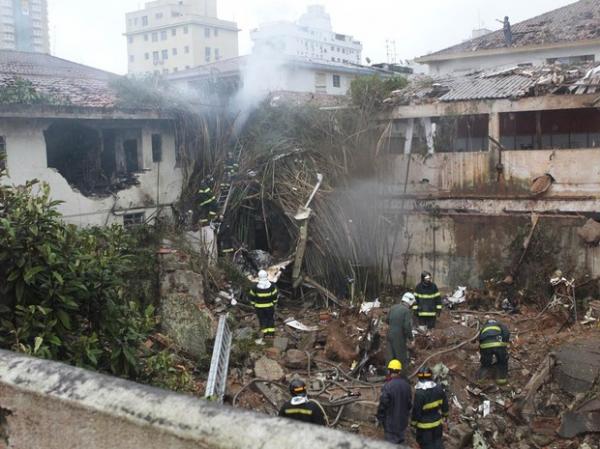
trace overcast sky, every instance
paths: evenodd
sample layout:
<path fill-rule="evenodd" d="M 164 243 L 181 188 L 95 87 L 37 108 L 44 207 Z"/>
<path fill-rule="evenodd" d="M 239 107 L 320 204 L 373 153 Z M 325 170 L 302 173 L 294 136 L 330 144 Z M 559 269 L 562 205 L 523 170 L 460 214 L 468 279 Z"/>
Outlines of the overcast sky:
<path fill-rule="evenodd" d="M 496 29 L 502 26 L 494 20 L 508 15 L 513 23 L 568 4 L 574 0 L 345 0 L 219 0 L 219 17 L 226 20 L 235 20 L 241 30 L 239 37 L 241 54 L 249 53 L 251 49 L 249 31 L 264 21 L 297 19 L 309 4 L 319 3 L 325 5 L 332 18 L 335 32 L 352 35 L 364 44 L 363 59 L 368 57 L 374 62 L 387 61 L 386 40 L 395 41 L 398 59 L 408 59 L 441 49 L 462 41 L 469 37 L 473 29 L 483 27 Z M 126 41 L 122 34 L 125 29 L 125 13 L 144 7 L 144 2 L 137 0 L 48 0 L 50 13 L 50 29 L 52 53 L 57 56 L 118 73 L 125 73 L 127 68 Z"/>

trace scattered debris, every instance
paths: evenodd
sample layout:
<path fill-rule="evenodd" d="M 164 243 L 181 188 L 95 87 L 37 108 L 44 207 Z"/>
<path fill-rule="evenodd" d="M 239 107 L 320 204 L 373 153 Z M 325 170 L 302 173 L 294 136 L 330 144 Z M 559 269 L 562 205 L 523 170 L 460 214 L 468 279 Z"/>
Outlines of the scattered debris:
<path fill-rule="evenodd" d="M 315 332 L 319 330 L 319 326 L 307 326 L 293 318 L 288 318 L 284 323 L 288 326 L 294 328 L 294 329 L 306 332 Z"/>

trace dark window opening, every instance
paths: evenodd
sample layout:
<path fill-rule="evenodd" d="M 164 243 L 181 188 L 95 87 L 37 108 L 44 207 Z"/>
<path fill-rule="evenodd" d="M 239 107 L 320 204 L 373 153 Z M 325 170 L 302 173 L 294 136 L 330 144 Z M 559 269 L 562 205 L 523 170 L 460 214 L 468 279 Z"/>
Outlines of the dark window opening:
<path fill-rule="evenodd" d="M 339 88 L 340 86 L 341 88 L 341 80 L 340 75 L 333 75 L 333 87 Z"/>
<path fill-rule="evenodd" d="M 145 212 L 139 212 L 141 213 L 137 213 L 125 214 L 123 217 L 123 223 L 124 227 L 128 228 L 136 226 L 143 225 L 144 224 L 146 219 L 145 214 Z"/>
<path fill-rule="evenodd" d="M 580 64 L 591 63 L 595 62 L 595 55 L 591 54 L 592 55 L 583 55 L 562 57 L 552 58 L 547 58 L 546 61 L 549 64 L 554 64 L 569 65 Z"/>
<path fill-rule="evenodd" d="M 102 130 L 93 128 L 74 121 L 58 121 L 53 124 L 44 132 L 48 167 L 56 169 L 66 180 L 69 184 L 86 196 L 99 195 L 107 195 L 139 183 L 132 172 L 137 171 L 140 165 L 136 139 L 123 142 L 122 136 L 123 130 L 106 129 Z"/>
<path fill-rule="evenodd" d="M 585 108 L 583 109 L 539 111 L 531 111 L 500 114 L 500 121 L 501 143 L 508 150 L 561 149 L 571 149 L 596 148 L 600 147 L 600 110 L 593 108 Z"/>
<path fill-rule="evenodd" d="M 7 168 L 7 163 L 6 140 L 4 136 L 0 136 L 0 171 L 5 171 Z"/>
<path fill-rule="evenodd" d="M 152 153 L 153 163 L 157 163 L 162 161 L 162 136 L 159 134 L 153 134 L 152 137 Z"/>
<path fill-rule="evenodd" d="M 434 136 L 434 146 L 436 152 L 479 152 L 488 150 L 488 130 L 489 122 L 488 115 L 483 114 L 472 115 L 449 117 L 441 117 L 432 119 L 436 129 Z"/>

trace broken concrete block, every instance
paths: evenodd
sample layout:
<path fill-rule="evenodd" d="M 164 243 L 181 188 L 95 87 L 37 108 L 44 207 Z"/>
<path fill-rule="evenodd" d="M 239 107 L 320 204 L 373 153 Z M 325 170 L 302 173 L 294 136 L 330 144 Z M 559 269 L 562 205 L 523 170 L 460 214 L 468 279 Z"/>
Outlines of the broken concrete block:
<path fill-rule="evenodd" d="M 207 342 L 215 337 L 217 323 L 212 315 L 197 298 L 188 294 L 176 293 L 172 293 L 160 299 L 160 304 L 161 326 L 163 332 L 180 348 L 185 352 L 198 359 L 205 357 L 209 348 L 207 348 Z"/>
<path fill-rule="evenodd" d="M 245 328 L 240 328 L 235 330 L 234 335 L 234 339 L 237 340 L 245 340 L 252 339 L 254 335 L 254 331 L 252 328 L 248 327 L 243 327 Z"/>
<path fill-rule="evenodd" d="M 373 422 L 377 413 L 378 403 L 370 401 L 359 401 L 345 406 L 342 416 L 345 419 L 352 421 L 369 422 Z"/>
<path fill-rule="evenodd" d="M 588 244 L 592 245 L 600 243 L 600 223 L 592 219 L 589 219 L 584 226 L 577 230 L 578 235 Z"/>
<path fill-rule="evenodd" d="M 276 338 L 275 336 L 273 343 L 273 347 L 277 348 L 280 352 L 284 352 L 287 350 L 289 343 L 289 339 L 285 337 L 283 337 L 277 336 Z"/>
<path fill-rule="evenodd" d="M 272 360 L 265 356 L 263 356 L 255 362 L 254 369 L 255 376 L 258 378 L 271 381 L 278 381 L 284 378 L 285 374 L 283 370 L 280 365 L 276 361 Z"/>
<path fill-rule="evenodd" d="M 585 393 L 589 391 L 595 380 L 600 369 L 600 353 L 597 348 L 600 346 L 600 337 L 596 336 L 574 341 L 566 344 L 561 347 L 556 354 L 557 363 L 554 372 L 555 377 L 561 389 L 574 395 L 578 393 Z"/>
<path fill-rule="evenodd" d="M 578 409 L 574 412 L 569 411 L 563 415 L 561 425 L 558 434 L 564 438 L 571 438 L 586 433 L 595 433 L 600 432 L 600 400 L 591 400 Z"/>
<path fill-rule="evenodd" d="M 470 445 L 471 445 L 474 431 L 466 424 L 459 424 L 451 427 L 450 431 L 450 435 L 455 441 L 455 445 L 452 446 L 458 449 L 462 449 Z"/>
<path fill-rule="evenodd" d="M 183 293 L 188 294 L 196 298 L 204 298 L 204 279 L 202 275 L 190 270 L 176 270 L 176 271 L 165 273 L 161 279 L 160 288 L 160 292 L 161 296 L 166 296 L 172 293 Z"/>
<path fill-rule="evenodd" d="M 269 347 L 264 350 L 265 355 L 269 358 L 274 360 L 279 358 L 281 354 L 281 352 L 278 348 L 274 347 Z"/>
<path fill-rule="evenodd" d="M 285 366 L 291 369 L 302 369 L 307 367 L 308 362 L 308 358 L 305 352 L 295 349 L 291 349 L 286 352 L 285 360 L 284 362 Z"/>

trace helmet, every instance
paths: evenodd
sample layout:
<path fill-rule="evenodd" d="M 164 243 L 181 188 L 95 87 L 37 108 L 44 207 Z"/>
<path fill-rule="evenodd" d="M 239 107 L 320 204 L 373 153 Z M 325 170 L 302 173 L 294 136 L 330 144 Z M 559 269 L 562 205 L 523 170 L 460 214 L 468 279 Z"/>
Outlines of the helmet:
<path fill-rule="evenodd" d="M 421 280 L 424 282 L 431 282 L 432 278 L 432 276 L 430 272 L 424 271 L 421 275 Z"/>
<path fill-rule="evenodd" d="M 290 393 L 294 396 L 306 395 L 306 386 L 305 382 L 300 379 L 293 379 L 290 383 L 289 387 Z"/>
<path fill-rule="evenodd" d="M 395 359 L 392 359 L 388 364 L 388 370 L 393 371 L 400 371 L 402 368 L 402 364 L 399 360 Z"/>
<path fill-rule="evenodd" d="M 416 299 L 413 293 L 409 292 L 406 292 L 403 296 L 401 300 L 404 303 L 410 307 L 415 303 Z"/>
<path fill-rule="evenodd" d="M 260 270 L 258 274 L 258 276 L 259 280 L 268 280 L 268 273 L 264 270 Z"/>
<path fill-rule="evenodd" d="M 426 367 L 421 367 L 418 372 L 417 375 L 418 379 L 431 379 L 433 376 L 432 370 L 430 368 Z"/>

